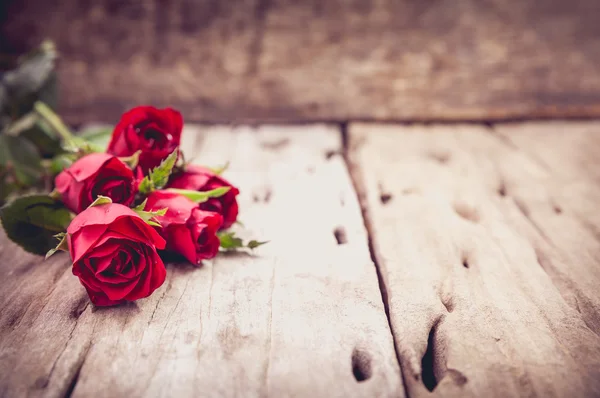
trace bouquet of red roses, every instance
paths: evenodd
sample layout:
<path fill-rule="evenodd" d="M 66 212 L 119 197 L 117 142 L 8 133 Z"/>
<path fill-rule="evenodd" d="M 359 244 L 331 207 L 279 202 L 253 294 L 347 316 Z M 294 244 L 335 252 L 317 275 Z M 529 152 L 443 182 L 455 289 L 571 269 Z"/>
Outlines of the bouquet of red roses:
<path fill-rule="evenodd" d="M 59 250 L 69 251 L 71 257 L 73 274 L 78 276 L 94 305 L 106 306 L 147 297 L 165 282 L 166 271 L 163 261 L 165 254 L 180 255 L 195 265 L 216 256 L 220 250 L 253 249 L 265 242 L 252 241 L 245 243 L 228 230 L 237 220 L 239 190 L 219 175 L 222 171 L 186 164 L 179 149 L 183 125 L 182 115 L 176 110 L 141 106 L 124 113 L 112 132 L 105 152 L 96 152 L 88 142 L 70 134 L 61 121 L 51 114 L 46 118 L 61 134 L 65 151 L 62 161 L 64 169 L 54 178 L 54 188 L 50 194 L 18 197 L 1 209 L 0 216 L 7 236 L 29 251 L 37 253 L 48 250 L 47 257 Z M 59 240 L 50 247 L 49 233 Z M 38 110 L 44 113 L 44 108 L 38 104 Z"/>

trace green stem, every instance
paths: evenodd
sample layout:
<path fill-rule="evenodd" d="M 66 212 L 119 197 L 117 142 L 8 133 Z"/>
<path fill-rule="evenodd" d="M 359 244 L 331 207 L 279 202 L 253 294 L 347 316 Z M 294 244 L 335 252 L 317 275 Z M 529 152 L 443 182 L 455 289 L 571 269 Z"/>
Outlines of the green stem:
<path fill-rule="evenodd" d="M 59 134 L 66 144 L 70 145 L 74 147 L 76 146 L 73 139 L 73 135 L 57 114 L 49 107 L 43 102 L 37 101 L 34 105 L 35 110 L 45 121 L 49 123 L 52 128 Z"/>
<path fill-rule="evenodd" d="M 48 196 L 54 199 L 59 200 L 63 197 L 62 196 L 59 191 L 58 191 L 55 189 L 48 194 Z"/>

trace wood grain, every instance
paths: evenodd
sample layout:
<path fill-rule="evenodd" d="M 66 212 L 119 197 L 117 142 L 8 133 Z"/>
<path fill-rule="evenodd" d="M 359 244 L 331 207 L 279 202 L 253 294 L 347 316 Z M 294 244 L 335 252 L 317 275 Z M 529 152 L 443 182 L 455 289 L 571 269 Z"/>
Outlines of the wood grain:
<path fill-rule="evenodd" d="M 541 123 L 491 127 L 470 125 L 438 126 L 407 126 L 352 124 L 349 130 L 349 154 L 353 175 L 363 197 L 376 259 L 386 287 L 392 328 L 408 393 L 413 397 L 429 396 L 431 391 L 437 396 L 571 396 L 593 397 L 600 395 L 600 294 L 600 262 L 598 258 L 598 160 L 600 141 L 597 123 Z"/>
<path fill-rule="evenodd" d="M 595 0 L 461 0 L 453 1 L 339 0 L 298 2 L 287 0 L 138 0 L 125 2 L 112 0 L 14 0 L 7 2 L 4 21 L 0 24 L 2 49 L 20 51 L 47 37 L 55 39 L 62 54 L 60 66 L 62 113 L 72 122 L 115 121 L 126 108 L 144 103 L 180 108 L 188 120 L 215 122 L 347 120 L 490 120 L 539 117 L 583 117 L 600 116 L 600 8 Z"/>
<path fill-rule="evenodd" d="M 24 253 L 2 235 L 0 298 L 3 307 L 0 319 L 0 396 L 71 396 L 75 397 L 154 396 L 330 396 L 405 396 L 391 334 L 385 314 L 374 265 L 370 258 L 366 234 L 355 194 L 341 155 L 341 136 L 335 128 L 324 126 L 258 128 L 187 128 L 182 146 L 188 158 L 194 157 L 196 163 L 218 165 L 230 159 L 231 165 L 225 176 L 241 186 L 241 218 L 248 227 L 240 232 L 247 237 L 272 240 L 254 254 L 224 255 L 200 268 L 182 264 L 169 264 L 167 282 L 149 298 L 114 308 L 95 308 L 69 269 L 67 257 L 59 255 L 47 262 Z"/>

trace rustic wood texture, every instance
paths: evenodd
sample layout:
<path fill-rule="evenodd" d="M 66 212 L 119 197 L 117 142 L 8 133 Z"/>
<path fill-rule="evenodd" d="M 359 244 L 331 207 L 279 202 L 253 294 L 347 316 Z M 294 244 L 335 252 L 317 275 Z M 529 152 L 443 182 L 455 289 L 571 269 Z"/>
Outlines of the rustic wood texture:
<path fill-rule="evenodd" d="M 126 108 L 142 103 L 178 107 L 189 120 L 236 122 L 244 121 L 371 120 L 486 120 L 529 117 L 577 117 L 600 116 L 600 8 L 596 0 L 459 0 L 455 1 L 337 0 L 324 1 L 258 0 L 137 0 L 133 1 L 45 0 L 10 0 L 4 5 L 6 14 L 0 25 L 0 45 L 10 51 L 22 50 L 47 37 L 54 39 L 63 56 L 58 69 L 61 80 L 61 111 L 70 121 L 115 120 Z"/>
<path fill-rule="evenodd" d="M 600 249 L 598 205 L 599 189 L 600 123 L 540 123 L 485 127 L 470 125 L 440 126 L 403 126 L 354 124 L 349 127 L 349 157 L 354 177 L 362 197 L 376 259 L 386 290 L 392 328 L 407 390 L 411 397 L 439 396 L 571 396 L 594 397 L 600 395 Z"/>
<path fill-rule="evenodd" d="M 406 125 L 350 124 L 346 132 L 328 125 L 254 127 L 186 127 L 182 148 L 198 164 L 217 165 L 231 159 L 227 176 L 241 186 L 242 219 L 247 227 L 239 231 L 247 237 L 272 239 L 255 254 L 225 255 L 198 268 L 183 264 L 169 264 L 167 282 L 148 299 L 115 308 L 95 308 L 70 270 L 67 257 L 58 255 L 45 262 L 24 252 L 0 235 L 0 396 L 99 397 L 128 396 L 315 396 L 319 397 L 374 396 L 415 397 L 600 396 L 600 218 L 597 211 L 600 197 L 600 122 L 542 122 L 492 125 Z"/>
<path fill-rule="evenodd" d="M 241 218 L 250 229 L 241 231 L 248 236 L 272 240 L 255 254 L 225 255 L 198 268 L 182 264 L 169 264 L 166 283 L 148 299 L 115 308 L 94 308 L 70 270 L 67 256 L 56 256 L 47 262 L 23 252 L 3 236 L 0 240 L 0 396 L 72 396 L 76 397 L 155 396 L 310 396 L 345 397 L 404 396 L 401 376 L 374 266 L 370 258 L 365 231 L 357 199 L 341 154 L 341 136 L 336 128 L 324 126 L 303 127 L 225 128 L 186 128 L 182 148 L 197 163 L 217 165 L 230 159 L 231 165 L 226 175 L 241 186 Z"/>

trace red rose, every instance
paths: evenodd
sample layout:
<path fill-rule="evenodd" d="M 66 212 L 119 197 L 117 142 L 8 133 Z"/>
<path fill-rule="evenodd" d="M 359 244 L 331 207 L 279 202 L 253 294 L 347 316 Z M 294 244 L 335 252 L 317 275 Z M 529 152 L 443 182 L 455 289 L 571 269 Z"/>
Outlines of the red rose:
<path fill-rule="evenodd" d="M 236 197 L 239 193 L 239 190 L 227 181 L 210 170 L 201 166 L 189 165 L 184 171 L 176 174 L 172 177 L 168 185 L 169 188 L 174 188 L 201 191 L 207 191 L 222 187 L 232 187 L 225 195 L 218 198 L 212 198 L 205 202 L 200 203 L 199 207 L 204 210 L 218 213 L 222 215 L 223 219 L 222 229 L 229 228 L 237 219 L 239 209 Z"/>
<path fill-rule="evenodd" d="M 60 193 L 67 208 L 76 213 L 83 211 L 100 195 L 110 197 L 113 202 L 128 205 L 133 202 L 137 189 L 137 182 L 133 172 L 128 166 L 116 157 L 105 153 L 93 153 L 85 156 L 77 161 L 67 169 L 61 172 L 55 179 L 56 190 Z"/>
<path fill-rule="evenodd" d="M 179 112 L 170 108 L 160 109 L 149 106 L 139 106 L 123 114 L 112 135 L 107 152 L 117 156 L 130 156 L 139 150 L 143 151 L 140 156 L 139 163 L 144 173 L 159 165 L 161 161 L 179 147 L 183 124 L 183 119 Z"/>
<path fill-rule="evenodd" d="M 198 264 L 204 259 L 214 258 L 218 252 L 220 241 L 216 234 L 222 223 L 222 218 L 219 214 L 199 209 L 196 203 L 181 195 L 164 191 L 156 191 L 149 194 L 145 210 L 159 210 L 164 208 L 168 209 L 165 215 L 155 217 L 161 226 L 159 229 L 166 240 L 166 249 L 182 255 L 194 264 Z"/>
<path fill-rule="evenodd" d="M 67 229 L 67 239 L 73 264 L 72 270 L 86 289 L 91 300 L 95 305 L 102 306 L 114 305 L 126 301 L 131 301 L 146 297 L 163 284 L 166 276 L 165 267 L 156 250 L 164 248 L 165 242 L 156 231 L 145 222 L 131 209 L 119 204 L 106 204 L 89 208 L 76 216 Z"/>

